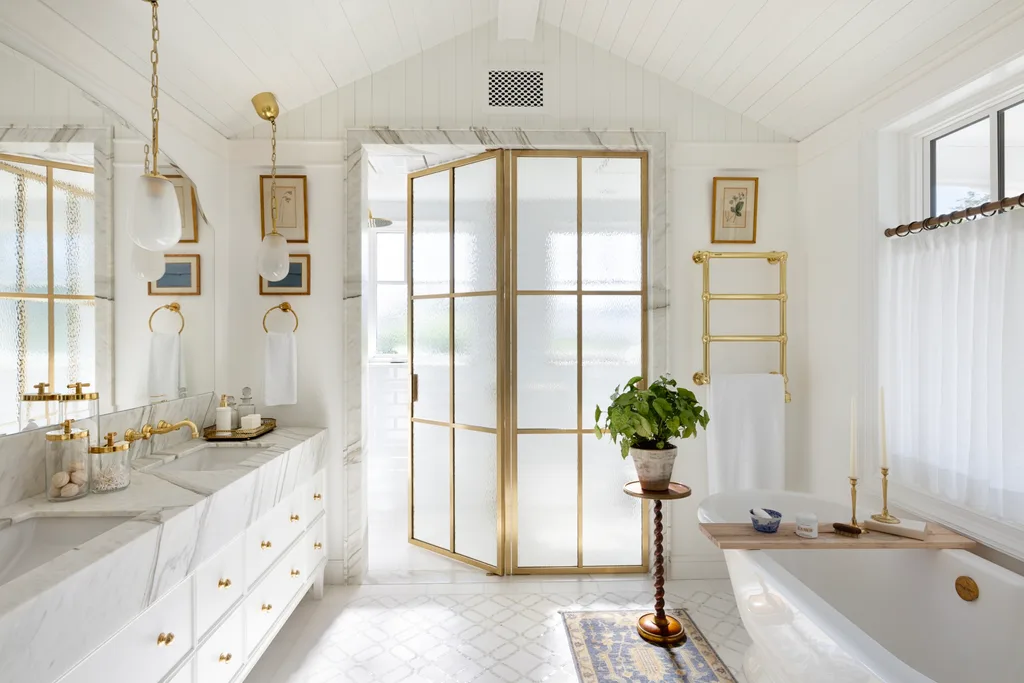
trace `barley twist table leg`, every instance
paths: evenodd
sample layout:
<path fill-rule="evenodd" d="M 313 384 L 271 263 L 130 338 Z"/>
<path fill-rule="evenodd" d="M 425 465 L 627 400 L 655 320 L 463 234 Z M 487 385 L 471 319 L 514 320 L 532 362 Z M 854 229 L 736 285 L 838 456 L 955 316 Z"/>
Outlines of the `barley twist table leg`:
<path fill-rule="evenodd" d="M 686 635 L 679 621 L 673 617 L 665 614 L 664 567 L 662 500 L 654 500 L 654 567 L 655 613 L 646 614 L 639 619 L 637 627 L 638 634 L 650 643 L 670 646 L 680 644 L 686 640 Z"/>

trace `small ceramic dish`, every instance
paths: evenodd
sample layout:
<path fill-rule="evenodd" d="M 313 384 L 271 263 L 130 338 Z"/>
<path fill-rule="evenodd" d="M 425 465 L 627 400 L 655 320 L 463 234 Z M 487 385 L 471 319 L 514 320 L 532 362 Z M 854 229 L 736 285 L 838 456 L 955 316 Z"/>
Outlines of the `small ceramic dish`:
<path fill-rule="evenodd" d="M 770 515 L 772 519 L 768 520 L 754 515 L 753 509 L 750 510 L 751 521 L 755 530 L 764 533 L 776 533 L 781 523 L 782 514 L 778 511 L 766 508 L 761 508 Z"/>

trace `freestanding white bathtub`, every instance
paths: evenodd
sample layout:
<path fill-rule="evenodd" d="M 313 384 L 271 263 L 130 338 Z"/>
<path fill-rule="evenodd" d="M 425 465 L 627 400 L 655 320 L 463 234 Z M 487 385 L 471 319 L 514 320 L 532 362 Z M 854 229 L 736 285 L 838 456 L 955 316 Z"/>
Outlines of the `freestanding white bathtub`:
<path fill-rule="evenodd" d="M 1024 682 L 1024 578 L 964 550 L 817 550 L 758 551 L 729 550 L 724 553 L 742 621 L 753 642 L 743 666 L 750 683 L 1016 683 Z M 850 517 L 848 507 L 804 494 L 774 491 L 741 491 L 710 495 L 699 507 L 700 522 L 748 522 L 750 507 L 768 507 L 782 512 L 784 521 L 793 521 L 798 512 L 815 512 L 822 527 Z M 978 583 L 980 598 L 972 603 L 961 600 L 953 584 L 960 575 L 970 576 Z"/>

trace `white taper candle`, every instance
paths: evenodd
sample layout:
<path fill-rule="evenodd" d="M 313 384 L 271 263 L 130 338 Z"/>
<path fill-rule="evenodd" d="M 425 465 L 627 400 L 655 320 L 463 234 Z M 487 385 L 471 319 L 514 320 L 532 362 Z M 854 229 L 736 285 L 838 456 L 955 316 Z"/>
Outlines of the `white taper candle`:
<path fill-rule="evenodd" d="M 880 436 L 881 442 L 880 446 L 881 450 L 881 468 L 889 469 L 887 449 L 886 425 L 884 387 L 880 387 Z"/>
<path fill-rule="evenodd" d="M 857 478 L 857 454 L 856 425 L 856 401 L 855 396 L 851 397 L 850 438 L 850 472 L 849 476 L 852 478 Z"/>

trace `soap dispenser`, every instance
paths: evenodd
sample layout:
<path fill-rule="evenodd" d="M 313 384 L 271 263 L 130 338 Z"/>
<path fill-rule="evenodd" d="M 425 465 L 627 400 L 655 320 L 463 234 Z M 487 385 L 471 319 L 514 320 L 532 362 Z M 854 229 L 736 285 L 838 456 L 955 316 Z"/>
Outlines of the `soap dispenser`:
<path fill-rule="evenodd" d="M 228 403 L 228 396 L 225 394 L 221 396 L 221 401 L 219 406 L 216 410 L 215 424 L 217 432 L 230 432 L 232 429 L 232 410 Z"/>

